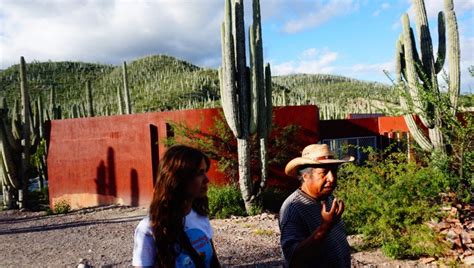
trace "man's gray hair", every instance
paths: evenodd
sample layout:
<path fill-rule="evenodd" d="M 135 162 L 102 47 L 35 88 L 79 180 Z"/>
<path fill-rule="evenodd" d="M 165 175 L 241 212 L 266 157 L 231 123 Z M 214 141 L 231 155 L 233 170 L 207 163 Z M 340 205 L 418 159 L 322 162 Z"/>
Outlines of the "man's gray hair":
<path fill-rule="evenodd" d="M 313 168 L 314 167 L 303 166 L 302 168 L 298 170 L 298 174 L 297 177 L 300 182 L 303 182 L 303 175 L 306 174 L 310 174 L 312 172 Z"/>

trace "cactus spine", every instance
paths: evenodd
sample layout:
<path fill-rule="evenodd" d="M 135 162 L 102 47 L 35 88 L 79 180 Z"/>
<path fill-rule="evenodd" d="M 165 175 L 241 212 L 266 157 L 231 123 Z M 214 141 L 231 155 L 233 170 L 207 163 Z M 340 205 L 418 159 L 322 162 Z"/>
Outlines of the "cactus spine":
<path fill-rule="evenodd" d="M 444 64 L 446 52 L 445 23 L 445 17 L 442 11 L 438 14 L 438 30 L 439 42 L 436 62 L 433 55 L 433 49 L 424 2 L 423 0 L 413 0 L 417 18 L 417 29 L 420 45 L 420 54 L 417 50 L 413 33 L 407 13 L 402 16 L 403 31 L 397 43 L 396 63 L 397 83 L 407 94 L 401 94 L 400 101 L 403 108 L 412 107 L 414 111 L 420 118 L 423 124 L 428 130 L 428 136 L 418 127 L 412 115 L 405 115 L 405 120 L 416 142 L 426 151 L 438 151 L 445 152 L 446 144 L 441 130 L 443 123 L 441 107 L 435 105 L 441 98 L 437 77 Z M 447 12 L 447 20 L 449 41 L 448 52 L 450 68 L 449 72 L 450 84 L 449 91 L 452 114 L 456 113 L 458 96 L 460 89 L 459 85 L 460 77 L 459 68 L 460 62 L 459 39 L 456 18 L 454 13 L 452 0 L 445 0 L 445 8 Z"/>
<path fill-rule="evenodd" d="M 219 71 L 222 105 L 227 123 L 237 139 L 239 168 L 239 185 L 248 213 L 256 204 L 260 194 L 266 182 L 266 164 L 267 160 L 266 144 L 271 124 L 271 80 L 270 65 L 263 69 L 263 54 L 261 33 L 260 6 L 258 0 L 253 1 L 253 24 L 250 28 L 249 33 L 250 59 L 250 71 L 246 63 L 243 0 L 226 0 L 225 9 L 225 18 L 221 29 L 222 49 L 222 66 Z M 262 167 L 261 183 L 254 188 L 251 178 L 250 169 L 250 136 L 256 132 L 260 141 L 260 152 Z"/>

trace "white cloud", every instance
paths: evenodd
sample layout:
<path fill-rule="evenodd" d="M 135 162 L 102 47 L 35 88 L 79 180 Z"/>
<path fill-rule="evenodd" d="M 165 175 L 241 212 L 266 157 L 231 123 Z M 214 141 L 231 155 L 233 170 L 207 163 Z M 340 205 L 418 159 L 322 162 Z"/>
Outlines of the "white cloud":
<path fill-rule="evenodd" d="M 444 11 L 444 0 L 431 0 L 429 1 L 425 1 L 425 7 L 428 19 L 437 19 L 438 14 L 440 11 Z M 454 9 L 458 17 L 467 12 L 470 13 L 474 12 L 474 1 L 470 0 L 463 0 L 459 1 L 454 1 Z M 410 18 L 415 18 L 415 12 L 414 7 L 415 6 L 411 5 L 408 11 Z"/>
<path fill-rule="evenodd" d="M 311 74 L 324 73 L 333 73 L 335 68 L 332 64 L 336 61 L 338 57 L 338 53 L 333 51 L 329 51 L 328 49 L 318 50 L 314 48 L 310 48 L 302 52 L 300 57 L 295 61 L 289 61 L 281 63 L 272 63 L 272 74 L 277 75 L 283 75 L 301 73 Z"/>
<path fill-rule="evenodd" d="M 397 21 L 393 23 L 391 27 L 392 30 L 395 31 L 400 31 L 402 27 L 400 22 L 398 21 Z"/>
<path fill-rule="evenodd" d="M 385 83 L 390 83 L 389 79 L 384 73 L 384 71 L 388 71 L 393 77 L 395 68 L 393 60 L 390 61 L 378 63 L 374 63 L 370 64 L 364 63 L 355 64 L 351 66 L 338 68 L 338 72 L 346 76 L 351 77 L 358 79 L 372 81 L 379 81 Z"/>
<path fill-rule="evenodd" d="M 466 37 L 462 35 L 460 37 L 461 60 L 460 64 L 461 72 L 461 91 L 466 92 L 474 93 L 474 77 L 472 77 L 468 70 L 469 66 L 474 66 L 474 37 Z M 445 69 L 449 68 L 446 65 Z"/>
<path fill-rule="evenodd" d="M 293 19 L 285 23 L 283 27 L 283 31 L 287 33 L 295 33 L 306 29 L 315 27 L 320 25 L 326 22 L 335 17 L 346 14 L 358 9 L 359 5 L 358 1 L 346 0 L 331 0 L 325 4 L 321 4 L 320 1 L 317 2 L 312 5 L 306 7 L 299 15 L 297 19 Z"/>
<path fill-rule="evenodd" d="M 373 16 L 379 16 L 381 13 L 389 8 L 390 8 L 390 4 L 386 2 L 382 4 L 377 10 L 373 12 Z"/>
<path fill-rule="evenodd" d="M 79 0 L 65 1 L 54 0 L 36 1 L 18 1 L 2 0 L 0 32 L 0 68 L 4 68 L 19 61 L 20 56 L 25 56 L 27 61 L 38 60 L 77 60 L 98 62 L 115 63 L 152 54 L 164 54 L 175 55 L 197 64 L 208 63 L 216 65 L 220 57 L 220 26 L 223 16 L 223 1 L 195 1 L 183 0 L 133 1 L 122 0 L 110 1 Z"/>

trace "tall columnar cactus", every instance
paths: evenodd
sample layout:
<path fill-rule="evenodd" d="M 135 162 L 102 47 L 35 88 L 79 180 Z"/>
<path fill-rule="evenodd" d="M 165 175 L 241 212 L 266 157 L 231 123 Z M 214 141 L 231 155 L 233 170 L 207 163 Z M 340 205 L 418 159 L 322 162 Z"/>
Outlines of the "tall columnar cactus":
<path fill-rule="evenodd" d="M 131 100 L 130 93 L 128 85 L 127 65 L 125 61 L 124 60 L 123 67 L 123 75 L 124 91 L 123 98 L 124 96 L 125 109 L 125 113 L 127 114 L 131 114 L 132 112 Z"/>
<path fill-rule="evenodd" d="M 460 60 L 459 40 L 456 17 L 454 13 L 452 0 L 445 0 L 446 18 L 441 10 L 438 16 L 438 51 L 436 61 L 433 55 L 433 49 L 425 7 L 423 0 L 413 0 L 417 19 L 417 29 L 420 45 L 420 53 L 417 51 L 414 34 L 407 14 L 402 15 L 403 30 L 397 43 L 396 61 L 397 83 L 408 94 L 401 94 L 400 101 L 403 108 L 412 108 L 415 114 L 419 116 L 422 123 L 428 130 L 428 135 L 417 125 L 412 115 L 405 115 L 405 120 L 416 142 L 426 151 L 438 151 L 445 152 L 446 143 L 442 131 L 443 124 L 442 113 L 442 107 L 439 106 L 441 97 L 437 78 L 437 74 L 443 69 L 447 47 L 448 50 L 449 67 L 449 84 L 450 106 L 451 112 L 455 115 L 457 108 L 457 100 L 460 89 L 460 74 L 459 70 Z M 446 47 L 445 24 L 445 19 L 447 24 L 449 41 Z"/>
<path fill-rule="evenodd" d="M 250 69 L 246 63 L 246 59 L 243 0 L 226 0 L 225 9 L 225 18 L 221 29 L 222 47 L 222 66 L 219 71 L 222 105 L 227 123 L 237 139 L 239 168 L 239 186 L 248 212 L 255 205 L 262 190 L 265 185 L 267 176 L 266 167 L 266 140 L 269 134 L 272 120 L 271 89 L 271 79 L 270 66 L 263 67 L 263 54 L 261 32 L 260 7 L 259 0 L 253 0 L 253 25 L 249 28 L 250 62 Z M 260 143 L 262 174 L 260 184 L 254 186 L 250 175 L 250 136 L 257 132 Z"/>
<path fill-rule="evenodd" d="M 36 150 L 39 140 L 39 126 L 40 120 L 37 118 L 38 112 L 36 108 L 33 116 L 31 110 L 26 75 L 26 65 L 23 57 L 21 57 L 20 68 L 21 98 L 21 113 L 12 116 L 11 122 L 8 122 L 8 108 L 5 101 L 1 103 L 0 110 L 1 117 L 0 120 L 0 168 L 4 194 L 8 197 L 4 204 L 11 208 L 15 206 L 15 201 L 20 201 L 19 206 L 21 208 L 25 207 L 28 193 L 28 185 L 30 173 L 32 168 L 31 166 L 30 157 Z M 16 107 L 13 112 L 16 113 Z"/>
<path fill-rule="evenodd" d="M 117 88 L 117 94 L 118 110 L 118 114 L 120 114 L 120 115 L 124 114 L 123 102 L 122 91 L 119 85 Z M 108 107 L 107 105 L 106 107 Z"/>
<path fill-rule="evenodd" d="M 86 85 L 87 106 L 88 111 L 87 112 L 88 116 L 90 117 L 94 117 L 94 113 L 93 98 L 92 89 L 90 80 L 87 80 Z"/>

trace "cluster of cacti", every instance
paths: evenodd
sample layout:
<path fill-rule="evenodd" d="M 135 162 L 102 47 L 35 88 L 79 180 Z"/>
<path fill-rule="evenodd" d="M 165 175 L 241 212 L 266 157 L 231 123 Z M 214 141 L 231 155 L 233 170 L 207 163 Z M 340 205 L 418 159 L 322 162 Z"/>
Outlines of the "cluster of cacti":
<path fill-rule="evenodd" d="M 171 57 L 160 55 L 148 57 L 134 61 L 127 68 L 127 80 L 129 87 L 129 99 L 133 100 L 133 113 L 169 110 L 175 110 L 179 108 L 212 107 L 218 106 L 219 94 L 219 86 L 217 70 L 203 69 Z M 114 67 L 104 65 L 64 62 L 53 63 L 49 62 L 42 63 L 34 62 L 28 65 L 29 71 L 30 91 L 32 98 L 42 97 L 42 99 L 47 99 L 46 95 L 52 89 L 55 93 L 56 102 L 61 104 L 62 111 L 61 118 L 67 118 L 88 116 L 88 96 L 83 94 L 87 81 L 91 81 L 94 116 L 120 114 L 125 113 L 126 107 L 124 100 L 121 113 L 116 90 L 120 90 L 121 98 L 125 100 L 124 89 L 124 75 L 122 66 Z M 18 79 L 18 68 L 12 67 L 0 72 L 0 96 L 5 96 L 11 105 L 19 96 L 14 88 Z M 85 113 L 82 112 L 82 106 L 86 107 Z M 48 118 L 52 112 L 48 111 Z M 191 105 L 188 103 L 191 98 Z"/>
<path fill-rule="evenodd" d="M 269 64 L 264 69 L 263 62 L 263 51 L 259 0 L 253 0 L 253 24 L 249 29 L 249 38 L 250 68 L 247 67 L 244 22 L 244 15 L 243 0 L 226 0 L 225 7 L 225 19 L 221 29 L 222 59 L 222 66 L 219 70 L 219 76 L 221 92 L 221 103 L 227 123 L 237 139 L 239 170 L 239 179 L 240 189 L 248 212 L 256 205 L 261 191 L 265 186 L 267 174 L 266 168 L 267 162 L 266 143 L 271 128 L 272 116 L 271 74 Z M 253 185 L 250 172 L 250 136 L 256 132 L 260 141 L 261 179 L 259 185 Z"/>
<path fill-rule="evenodd" d="M 88 116 L 88 102 L 83 93 L 87 81 L 91 81 L 94 116 L 99 116 L 119 114 L 125 114 L 124 93 L 124 78 L 122 66 L 113 67 L 105 65 L 61 62 L 53 63 L 49 62 L 43 63 L 32 62 L 28 65 L 29 71 L 30 93 L 33 99 L 41 98 L 47 100 L 49 94 L 54 96 L 54 104 L 44 113 L 47 119 L 82 117 Z M 133 104 L 133 113 L 170 110 L 220 107 L 219 80 L 217 71 L 210 69 L 202 69 L 188 63 L 166 56 L 152 56 L 134 61 L 127 66 L 127 82 Z M 365 82 L 334 75 L 291 75 L 273 77 L 272 84 L 274 91 L 272 95 L 273 103 L 278 106 L 314 104 L 320 106 L 323 119 L 336 119 L 345 118 L 348 113 L 361 112 L 365 113 L 374 112 L 380 113 L 380 109 L 372 109 L 373 102 L 398 103 L 398 99 L 389 86 L 378 83 Z M 14 66 L 0 72 L 0 96 L 5 96 L 12 107 L 15 98 L 19 98 L 18 90 L 13 90 L 18 80 L 18 68 Z M 355 108 L 351 103 L 354 98 L 363 98 L 369 100 L 371 104 Z"/>
<path fill-rule="evenodd" d="M 396 60 L 397 83 L 402 92 L 399 99 L 402 106 L 419 116 L 421 122 L 428 130 L 428 135 L 416 124 L 415 120 L 411 114 L 405 115 L 405 120 L 416 142 L 426 151 L 438 151 L 445 152 L 446 142 L 442 132 L 443 124 L 442 109 L 440 100 L 441 96 L 437 75 L 443 68 L 447 48 L 449 63 L 449 81 L 450 109 L 454 115 L 457 110 L 457 101 L 460 90 L 460 56 L 458 28 L 452 0 L 445 0 L 446 15 L 441 11 L 438 16 L 438 51 L 436 60 L 433 54 L 433 49 L 425 7 L 423 0 L 413 0 L 417 21 L 417 32 L 419 41 L 420 51 L 417 51 L 414 32 L 410 25 L 408 14 L 402 16 L 403 31 L 397 43 Z M 446 47 L 446 29 L 445 22 L 447 26 L 449 42 Z"/>
<path fill-rule="evenodd" d="M 276 86 L 273 95 L 273 102 L 276 106 L 297 105 L 317 105 L 320 110 L 320 119 L 341 119 L 346 118 L 348 114 L 355 113 L 377 113 L 394 114 L 396 110 L 384 108 L 380 103 L 394 104 L 398 103 L 398 99 L 392 94 L 393 90 L 391 87 L 380 83 L 360 81 L 344 77 L 332 75 L 292 75 L 288 76 L 273 77 L 273 81 Z"/>
<path fill-rule="evenodd" d="M 17 105 L 12 112 L 13 115 L 9 121 L 9 110 L 5 100 L 1 101 L 0 105 L 0 175 L 4 198 L 4 204 L 9 208 L 15 207 L 18 204 L 20 208 L 25 207 L 28 193 L 28 185 L 30 176 L 32 171 L 32 167 L 30 159 L 31 155 L 35 152 L 40 140 L 40 126 L 43 120 L 40 118 L 39 105 L 35 104 L 32 112 L 26 74 L 26 65 L 23 57 L 21 57 L 20 66 L 20 72 L 21 110 L 17 112 Z"/>

